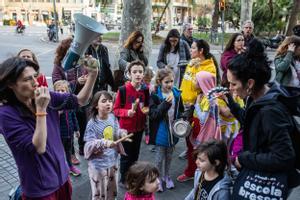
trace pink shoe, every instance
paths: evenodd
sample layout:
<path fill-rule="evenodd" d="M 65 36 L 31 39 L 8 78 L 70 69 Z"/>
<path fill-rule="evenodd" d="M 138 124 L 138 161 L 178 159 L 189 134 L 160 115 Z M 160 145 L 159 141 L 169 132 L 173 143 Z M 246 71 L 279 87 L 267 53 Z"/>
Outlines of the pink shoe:
<path fill-rule="evenodd" d="M 177 177 L 177 179 L 178 182 L 185 182 L 189 180 L 191 180 L 195 177 L 189 177 L 184 174 L 183 174 Z"/>
<path fill-rule="evenodd" d="M 150 141 L 149 135 L 146 135 L 145 138 L 145 143 L 148 144 L 149 144 L 149 139 Z"/>
<path fill-rule="evenodd" d="M 71 166 L 70 168 L 70 172 L 69 173 L 74 176 L 76 177 L 77 176 L 81 175 L 81 173 L 79 169 L 74 166 Z"/>

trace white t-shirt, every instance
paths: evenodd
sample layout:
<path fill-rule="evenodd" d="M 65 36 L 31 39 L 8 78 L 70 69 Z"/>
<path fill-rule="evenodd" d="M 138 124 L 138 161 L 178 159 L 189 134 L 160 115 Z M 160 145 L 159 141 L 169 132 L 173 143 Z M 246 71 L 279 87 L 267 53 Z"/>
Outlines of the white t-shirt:
<path fill-rule="evenodd" d="M 179 87 L 180 77 L 180 68 L 178 67 L 179 59 L 179 54 L 178 52 L 176 53 L 168 53 L 166 58 L 167 62 L 167 65 L 171 66 L 174 74 L 175 75 L 174 80 L 174 85 L 177 87 Z"/>

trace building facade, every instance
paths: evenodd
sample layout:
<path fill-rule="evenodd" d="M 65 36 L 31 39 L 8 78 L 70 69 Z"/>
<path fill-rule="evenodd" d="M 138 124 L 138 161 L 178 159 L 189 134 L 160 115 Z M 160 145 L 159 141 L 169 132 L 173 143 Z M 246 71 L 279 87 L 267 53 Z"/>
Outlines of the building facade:
<path fill-rule="evenodd" d="M 46 23 L 50 20 L 54 18 L 54 5 L 53 0 L 1 0 L 0 9 L 0 20 L 7 19 L 21 20 L 29 24 Z M 60 21 L 63 20 L 67 22 L 72 21 L 72 17 L 74 13 L 81 13 L 87 15 L 96 19 L 96 20 L 100 20 L 99 9 L 96 8 L 94 1 L 86 0 L 55 0 L 57 16 Z"/>

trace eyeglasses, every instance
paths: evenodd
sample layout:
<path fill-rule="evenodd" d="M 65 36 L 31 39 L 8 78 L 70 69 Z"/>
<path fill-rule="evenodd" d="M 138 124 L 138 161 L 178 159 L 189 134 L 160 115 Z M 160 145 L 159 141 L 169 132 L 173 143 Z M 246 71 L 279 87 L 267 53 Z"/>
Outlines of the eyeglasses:
<path fill-rule="evenodd" d="M 135 41 L 135 43 L 139 44 L 143 43 L 143 41 Z"/>
<path fill-rule="evenodd" d="M 237 39 L 236 42 L 244 41 L 244 39 Z"/>

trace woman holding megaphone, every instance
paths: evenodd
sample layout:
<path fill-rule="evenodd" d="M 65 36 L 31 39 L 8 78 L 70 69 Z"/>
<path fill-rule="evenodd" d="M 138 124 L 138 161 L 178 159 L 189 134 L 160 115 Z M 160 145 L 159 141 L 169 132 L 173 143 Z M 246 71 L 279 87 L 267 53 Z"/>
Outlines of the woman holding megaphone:
<path fill-rule="evenodd" d="M 49 199 L 58 200 L 62 199 L 67 200 L 71 199 L 72 189 L 68 176 L 69 172 L 65 159 L 63 146 L 60 139 L 58 111 L 64 109 L 73 109 L 87 104 L 92 92 L 93 87 L 98 73 L 98 68 L 96 60 L 92 58 L 88 58 L 86 67 L 88 74 L 86 82 L 82 89 L 76 96 L 72 94 L 62 94 L 49 91 L 48 87 L 42 86 L 39 87 L 37 79 L 39 70 L 39 65 L 31 61 L 16 57 L 12 57 L 4 61 L 0 66 L 0 101 L 4 103 L 0 108 L 0 129 L 7 143 L 11 150 L 17 165 L 23 194 L 23 199 Z"/>

